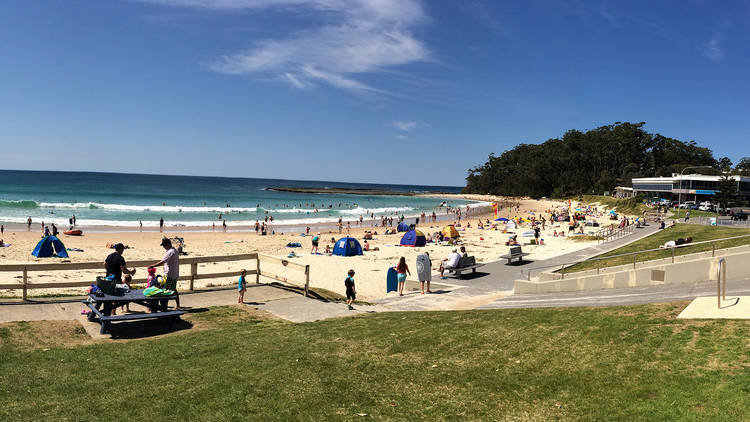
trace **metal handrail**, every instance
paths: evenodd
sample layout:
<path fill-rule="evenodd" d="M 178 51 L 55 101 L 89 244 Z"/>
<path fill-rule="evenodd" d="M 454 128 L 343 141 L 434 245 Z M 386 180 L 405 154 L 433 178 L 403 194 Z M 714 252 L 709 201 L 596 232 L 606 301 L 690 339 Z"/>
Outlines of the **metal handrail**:
<path fill-rule="evenodd" d="M 572 261 L 561 264 L 555 264 L 531 268 L 521 269 L 523 275 L 524 270 L 528 272 L 527 278 L 530 279 L 531 271 L 550 268 L 561 267 L 563 278 L 565 274 L 565 268 L 577 263 L 591 261 L 599 261 L 614 258 L 634 255 L 634 266 L 637 261 L 637 255 L 657 251 L 666 250 L 662 248 L 653 248 L 655 249 L 650 249 L 620 254 L 594 257 L 579 261 Z M 687 244 L 677 245 L 668 249 L 672 249 L 672 262 L 674 262 L 674 251 L 679 248 L 684 248 L 704 244 L 714 244 L 712 252 L 715 256 L 715 247 L 715 243 L 723 241 L 750 237 L 750 234 L 725 238 L 694 242 Z M 596 270 L 600 270 L 598 266 Z"/>
<path fill-rule="evenodd" d="M 721 303 L 722 299 L 726 301 L 726 262 L 724 258 L 720 258 L 718 262 L 717 267 L 717 308 L 721 309 Z M 722 267 L 723 269 L 723 293 L 722 290 Z"/>

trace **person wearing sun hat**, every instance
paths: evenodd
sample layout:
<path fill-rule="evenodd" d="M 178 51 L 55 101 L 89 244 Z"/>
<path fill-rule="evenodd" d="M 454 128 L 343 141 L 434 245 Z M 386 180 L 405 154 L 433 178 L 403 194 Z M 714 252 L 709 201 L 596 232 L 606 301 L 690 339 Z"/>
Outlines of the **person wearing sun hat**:
<path fill-rule="evenodd" d="M 166 280 L 164 289 L 173 290 L 176 296 L 176 309 L 180 309 L 179 295 L 177 289 L 177 283 L 179 276 L 179 252 L 173 247 L 171 242 L 168 238 L 164 237 L 161 242 L 161 246 L 166 250 L 162 260 L 148 267 L 149 268 L 153 268 L 163 264 L 164 268 L 164 275 Z"/>

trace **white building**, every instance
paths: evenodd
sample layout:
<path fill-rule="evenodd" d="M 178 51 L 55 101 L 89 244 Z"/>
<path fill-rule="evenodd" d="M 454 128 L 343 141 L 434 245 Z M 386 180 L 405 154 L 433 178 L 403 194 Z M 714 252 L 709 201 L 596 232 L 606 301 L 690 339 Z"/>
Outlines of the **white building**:
<path fill-rule="evenodd" d="M 674 172 L 671 177 L 658 177 L 632 178 L 632 186 L 634 194 L 639 194 L 648 197 L 656 197 L 677 200 L 681 192 L 682 201 L 699 201 L 710 200 L 718 191 L 718 181 L 723 176 L 692 174 L 681 175 Z M 750 177 L 734 175 L 729 177 L 735 180 L 737 191 L 746 198 L 750 198 Z"/>

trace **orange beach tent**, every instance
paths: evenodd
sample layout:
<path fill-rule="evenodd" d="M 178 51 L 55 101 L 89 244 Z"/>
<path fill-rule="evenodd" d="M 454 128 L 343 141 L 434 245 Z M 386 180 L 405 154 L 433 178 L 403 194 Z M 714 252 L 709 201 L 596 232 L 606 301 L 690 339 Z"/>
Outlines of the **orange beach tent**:
<path fill-rule="evenodd" d="M 446 238 L 456 238 L 460 237 L 459 233 L 453 225 L 446 225 L 442 230 L 443 236 Z"/>

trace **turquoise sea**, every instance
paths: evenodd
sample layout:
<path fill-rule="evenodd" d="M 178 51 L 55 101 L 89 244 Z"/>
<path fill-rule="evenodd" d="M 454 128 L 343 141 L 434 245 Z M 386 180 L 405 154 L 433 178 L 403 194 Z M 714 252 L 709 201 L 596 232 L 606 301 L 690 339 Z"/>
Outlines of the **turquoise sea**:
<path fill-rule="evenodd" d="M 442 199 L 421 197 L 336 194 L 306 194 L 271 191 L 269 187 L 349 188 L 412 192 L 439 191 L 459 194 L 461 187 L 372 184 L 264 179 L 74 172 L 61 172 L 0 170 L 0 222 L 24 224 L 29 216 L 37 224 L 42 221 L 65 227 L 74 214 L 79 226 L 103 226 L 138 227 L 141 221 L 144 227 L 157 227 L 161 217 L 167 226 L 210 227 L 212 223 L 220 224 L 219 215 L 231 225 L 251 225 L 267 216 L 273 216 L 275 224 L 300 226 L 309 224 L 334 223 L 341 217 L 345 221 L 353 221 L 362 216 L 400 215 L 413 216 L 434 211 L 445 214 L 445 207 L 441 207 Z M 449 200 L 447 206 L 465 206 L 472 201 Z"/>

